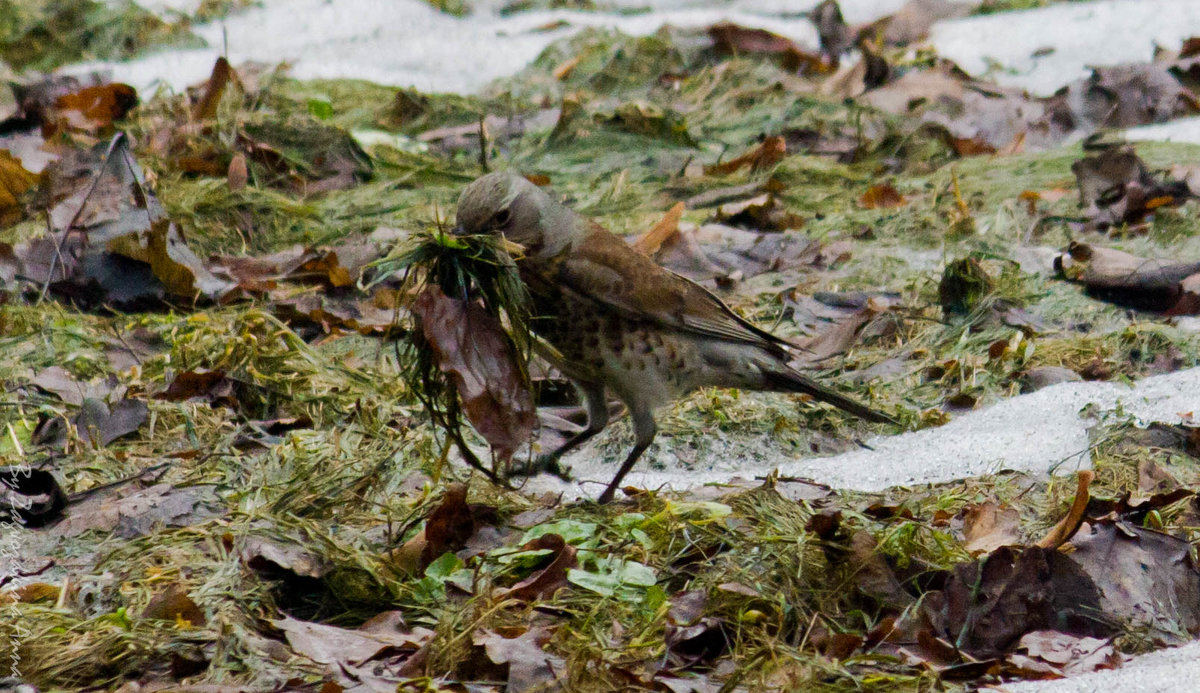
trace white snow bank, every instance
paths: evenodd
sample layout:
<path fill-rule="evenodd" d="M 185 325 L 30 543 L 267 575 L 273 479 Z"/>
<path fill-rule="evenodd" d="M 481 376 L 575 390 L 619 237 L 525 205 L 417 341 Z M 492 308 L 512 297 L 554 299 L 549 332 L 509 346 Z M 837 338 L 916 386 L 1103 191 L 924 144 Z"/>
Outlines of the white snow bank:
<path fill-rule="evenodd" d="M 818 0 L 737 0 L 719 5 L 706 0 L 618 0 L 620 6 L 653 8 L 642 14 L 611 14 L 562 10 L 526 12 L 505 18 L 485 9 L 462 19 L 439 12 L 421 0 L 266 0 L 263 5 L 193 29 L 209 45 L 205 49 L 164 51 L 123 63 L 91 63 L 70 68 L 74 72 L 105 68 L 146 95 L 161 87 L 177 92 L 206 78 L 216 57 L 223 54 L 233 62 L 289 63 L 297 78 L 355 78 L 432 92 L 474 93 L 494 79 L 517 73 L 551 43 L 587 27 L 609 27 L 634 35 L 647 35 L 666 24 L 700 28 L 724 20 L 769 29 L 810 47 L 817 44 L 815 29 L 800 13 L 815 6 Z M 1054 5 L 1039 9 L 941 22 L 934 26 L 930 39 L 937 51 L 976 75 L 986 74 L 1000 83 L 1045 94 L 1088 74 L 1088 66 L 1150 60 L 1155 44 L 1175 49 L 1185 37 L 1200 35 L 1200 0 L 1102 0 Z M 1133 138 L 1200 143 L 1200 122 L 1183 122 L 1134 129 Z M 859 24 L 896 11 L 906 0 L 842 0 L 846 21 Z M 164 14 L 187 10 L 195 0 L 148 0 L 147 7 Z"/>
<path fill-rule="evenodd" d="M 875 492 L 889 487 L 952 481 L 1007 470 L 1044 474 L 1056 471 L 1064 473 L 1090 467 L 1088 428 L 1106 413 L 1120 409 L 1143 425 L 1153 422 L 1180 423 L 1182 416 L 1200 409 L 1200 367 L 1144 379 L 1131 387 L 1115 383 L 1063 383 L 1003 401 L 984 410 L 962 414 L 942 427 L 868 440 L 871 450 L 864 449 L 826 458 L 791 459 L 778 450 L 773 455 L 760 449 L 725 449 L 712 455 L 720 459 L 697 459 L 692 466 L 711 465 L 712 471 L 671 470 L 644 471 L 645 459 L 627 478 L 627 483 L 638 487 L 685 489 L 707 484 L 764 475 L 775 469 L 785 476 L 803 477 L 838 488 Z M 599 483 L 608 483 L 616 465 L 600 464 L 592 443 L 564 459 L 583 484 L 565 483 L 547 476 L 531 480 L 528 489 L 562 491 L 569 497 L 596 496 Z"/>
<path fill-rule="evenodd" d="M 1083 674 L 1053 681 L 1034 681 L 1006 684 L 988 689 L 1008 693 L 1095 693 L 1103 691 L 1119 691 L 1123 693 L 1174 693 L 1190 690 L 1200 678 L 1200 642 L 1194 642 L 1183 646 L 1165 649 L 1137 656 L 1119 669 Z"/>
<path fill-rule="evenodd" d="M 1187 37 L 1200 35 L 1200 0 L 1101 0 L 1094 2 L 1057 4 L 1035 10 L 980 16 L 942 22 L 934 26 L 930 37 L 939 54 L 954 61 L 973 76 L 986 75 L 1000 84 L 1022 88 L 1039 95 L 1047 96 L 1069 82 L 1089 75 L 1088 66 L 1151 61 L 1156 45 L 1175 51 Z M 1044 49 L 1053 51 L 1045 55 L 1034 55 Z M 1002 68 L 988 72 L 991 65 Z"/>
<path fill-rule="evenodd" d="M 473 93 L 494 79 L 515 74 L 551 43 L 589 26 L 614 28 L 633 35 L 648 35 L 666 24 L 684 27 L 702 27 L 725 20 L 764 27 L 809 46 L 818 44 L 814 27 L 797 13 L 817 5 L 817 0 L 735 2 L 719 8 L 683 2 L 629 2 L 629 6 L 665 6 L 643 14 L 610 14 L 564 10 L 523 12 L 506 18 L 484 10 L 461 19 L 438 11 L 422 0 L 336 0 L 267 0 L 263 6 L 236 13 L 227 19 L 195 27 L 193 31 L 209 44 L 205 49 L 164 51 L 123 63 L 88 63 L 72 70 L 110 69 L 114 77 L 148 94 L 161 85 L 176 91 L 207 78 L 215 59 L 223 54 L 235 65 L 245 61 L 291 64 L 291 74 L 299 78 L 358 78 L 389 85 L 416 87 L 422 91 Z M 847 0 L 843 5 L 849 21 L 865 21 L 893 12 L 903 0 Z M 161 12 L 181 4 L 179 0 L 155 2 Z M 787 13 L 787 18 L 763 13 Z M 563 21 L 565 26 L 544 29 Z"/>

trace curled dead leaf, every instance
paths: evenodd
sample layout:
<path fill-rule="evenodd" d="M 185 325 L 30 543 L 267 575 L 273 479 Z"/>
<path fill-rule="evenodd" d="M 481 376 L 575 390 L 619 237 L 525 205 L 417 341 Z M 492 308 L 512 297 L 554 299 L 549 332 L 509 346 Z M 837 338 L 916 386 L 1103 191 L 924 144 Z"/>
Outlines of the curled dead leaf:
<path fill-rule="evenodd" d="M 865 209 L 894 208 L 902 207 L 907 204 L 907 200 L 900 194 L 891 183 L 881 183 L 871 186 L 859 199 L 859 205 Z"/>
<path fill-rule="evenodd" d="M 449 375 L 458 393 L 468 420 L 490 444 L 497 457 L 506 463 L 518 447 L 530 438 L 536 419 L 532 396 L 527 386 L 515 349 L 500 323 L 479 304 L 451 298 L 435 287 L 429 287 L 419 295 L 413 305 L 413 311 L 420 320 L 420 328 L 436 357 L 439 368 Z"/>

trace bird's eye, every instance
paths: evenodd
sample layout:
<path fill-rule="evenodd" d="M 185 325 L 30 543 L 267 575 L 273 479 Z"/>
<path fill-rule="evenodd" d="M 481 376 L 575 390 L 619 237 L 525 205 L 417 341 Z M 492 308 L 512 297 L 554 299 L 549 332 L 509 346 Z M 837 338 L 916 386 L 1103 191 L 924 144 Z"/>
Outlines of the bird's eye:
<path fill-rule="evenodd" d="M 494 228 L 500 228 L 508 225 L 511 219 L 511 213 L 509 209 L 505 208 L 500 210 L 493 215 L 491 222 L 491 226 Z"/>

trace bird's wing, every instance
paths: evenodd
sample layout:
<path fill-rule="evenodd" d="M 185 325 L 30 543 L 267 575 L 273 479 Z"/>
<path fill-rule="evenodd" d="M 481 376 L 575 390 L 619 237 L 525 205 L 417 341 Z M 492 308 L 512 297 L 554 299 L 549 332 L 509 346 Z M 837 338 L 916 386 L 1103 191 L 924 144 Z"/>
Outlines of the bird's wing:
<path fill-rule="evenodd" d="M 558 284 L 577 295 L 600 303 L 627 317 L 649 320 L 680 331 L 756 344 L 776 352 L 788 342 L 756 327 L 736 314 L 710 291 L 690 280 L 663 268 L 629 246 L 620 238 L 595 225 L 573 249 L 559 258 L 555 274 Z"/>

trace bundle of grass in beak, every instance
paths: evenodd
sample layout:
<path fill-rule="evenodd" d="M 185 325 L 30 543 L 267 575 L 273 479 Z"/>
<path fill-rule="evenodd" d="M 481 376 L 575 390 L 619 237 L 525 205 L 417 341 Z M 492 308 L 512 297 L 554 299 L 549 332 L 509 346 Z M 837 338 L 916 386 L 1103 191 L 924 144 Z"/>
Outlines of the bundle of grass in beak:
<path fill-rule="evenodd" d="M 456 445 L 466 462 L 500 484 L 514 451 L 532 434 L 535 416 L 527 365 L 533 339 L 529 328 L 530 299 L 512 258 L 522 247 L 497 236 L 455 236 L 439 229 L 414 236 L 411 247 L 385 264 L 405 273 L 402 294 L 413 322 L 396 348 L 403 377 L 436 426 L 447 435 L 441 458 L 445 459 L 451 442 Z M 468 446 L 461 432 L 464 415 L 492 447 L 492 465 L 484 465 Z"/>

